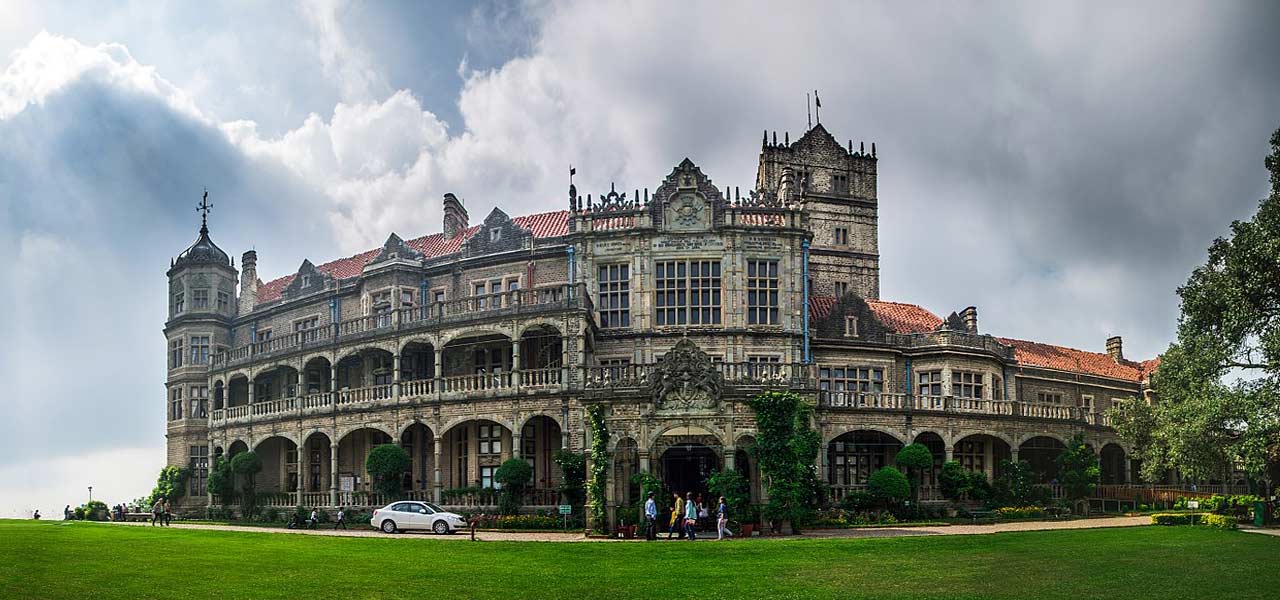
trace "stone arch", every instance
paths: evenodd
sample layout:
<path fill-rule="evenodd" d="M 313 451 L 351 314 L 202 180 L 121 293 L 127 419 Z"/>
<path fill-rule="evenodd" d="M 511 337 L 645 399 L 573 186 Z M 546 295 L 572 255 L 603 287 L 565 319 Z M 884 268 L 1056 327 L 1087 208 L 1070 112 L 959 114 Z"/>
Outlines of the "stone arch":
<path fill-rule="evenodd" d="M 402 339 L 397 347 L 396 352 L 402 354 L 410 344 L 418 344 L 430 346 L 434 349 L 438 349 L 444 346 L 440 341 L 440 336 L 435 334 L 415 334 Z"/>
<path fill-rule="evenodd" d="M 916 432 L 912 443 L 921 444 L 930 450 L 933 460 L 930 468 L 920 472 L 921 500 L 934 500 L 941 499 L 938 478 L 943 463 L 946 459 L 946 449 L 950 447 L 950 443 L 942 433 L 934 430 L 924 430 Z"/>
<path fill-rule="evenodd" d="M 460 339 L 464 339 L 472 337 L 499 336 L 505 337 L 509 342 L 513 337 L 512 332 L 508 329 L 500 327 L 486 326 L 483 327 L 471 328 L 446 334 L 440 335 L 439 340 L 441 348 Z"/>
<path fill-rule="evenodd" d="M 288 432 L 272 432 L 255 441 L 253 449 L 256 453 L 260 447 L 261 448 L 264 443 L 274 438 L 281 438 L 297 446 L 298 442 L 295 435 Z"/>
<path fill-rule="evenodd" d="M 313 428 L 299 433 L 300 443 L 299 448 L 299 469 L 300 487 L 305 492 L 322 493 L 331 489 L 333 481 L 332 466 L 336 443 L 327 429 Z M 328 504 L 328 497 L 323 501 Z"/>
<path fill-rule="evenodd" d="M 657 447 L 660 439 L 669 432 L 682 429 L 688 432 L 677 433 L 677 435 L 709 435 L 715 438 L 718 445 L 723 448 L 725 446 L 724 437 L 721 431 L 715 428 L 689 421 L 677 423 L 670 423 L 655 429 L 655 433 L 651 434 L 648 439 L 647 447 L 652 449 Z"/>
<path fill-rule="evenodd" d="M 399 429 L 398 435 L 394 438 L 399 439 L 403 438 L 404 434 L 416 425 L 420 425 L 424 427 L 434 436 L 436 433 L 428 422 L 418 419 L 411 419 L 413 420 L 406 421 Z"/>
<path fill-rule="evenodd" d="M 388 429 L 378 424 L 365 424 L 349 428 L 339 434 L 336 445 L 338 469 L 335 477 L 351 477 L 353 492 L 373 492 L 365 466 L 366 459 L 372 448 L 385 443 L 394 443 L 395 439 Z"/>
<path fill-rule="evenodd" d="M 473 421 L 489 421 L 502 426 L 509 431 L 514 431 L 512 422 L 497 415 L 468 415 L 453 418 L 439 427 L 438 435 L 442 438 L 447 435 L 458 426 Z"/>
<path fill-rule="evenodd" d="M 824 475 L 833 490 L 833 499 L 840 499 L 845 491 L 853 487 L 864 485 L 872 473 L 884 467 L 893 465 L 896 454 L 904 445 L 903 439 L 881 428 L 864 427 L 848 430 L 834 437 L 824 445 L 821 451 L 826 454 L 827 471 Z"/>
<path fill-rule="evenodd" d="M 563 432 L 564 430 L 564 425 L 558 415 L 554 415 L 546 411 L 537 411 L 539 412 L 529 413 L 519 420 L 519 429 L 513 429 L 513 431 L 522 431 L 526 425 L 530 424 L 535 419 L 542 417 L 549 419 Z"/>
<path fill-rule="evenodd" d="M 289 464 L 288 459 L 289 452 L 297 452 L 298 445 L 291 435 L 284 433 L 272 433 L 257 441 L 253 450 L 261 459 L 263 468 L 255 478 L 260 491 L 281 493 L 296 492 L 299 484 L 298 464 Z"/>
<path fill-rule="evenodd" d="M 1025 438 L 1018 447 L 1019 453 L 1019 460 L 1029 463 L 1033 471 L 1039 475 L 1040 483 L 1049 483 L 1057 478 L 1058 470 L 1056 459 L 1066 449 L 1066 445 L 1058 435 L 1033 435 Z"/>
<path fill-rule="evenodd" d="M 395 432 L 393 428 L 387 426 L 382 423 L 362 423 L 335 430 L 335 443 L 340 443 L 351 434 L 359 430 L 368 429 L 378 431 L 394 439 Z"/>
<path fill-rule="evenodd" d="M 868 424 L 864 425 L 840 425 L 841 429 L 826 428 L 827 431 L 835 431 L 834 434 L 824 438 L 823 447 L 827 446 L 837 438 L 843 435 L 860 431 L 873 431 L 887 435 L 895 439 L 901 444 L 905 445 L 907 436 L 900 431 L 894 429 L 889 427 Z"/>
<path fill-rule="evenodd" d="M 564 335 L 564 330 L 563 323 L 555 319 L 544 317 L 540 317 L 520 323 L 514 331 L 513 338 L 522 338 L 527 331 L 536 328 L 543 328 L 554 329 L 556 333 L 562 336 Z"/>
<path fill-rule="evenodd" d="M 401 429 L 400 433 L 393 441 L 399 444 L 410 457 L 410 468 L 404 475 L 403 486 L 405 490 L 425 492 L 433 486 L 433 471 L 436 467 L 435 460 L 435 446 L 438 441 L 434 432 L 428 423 L 418 420 L 411 420 Z"/>
<path fill-rule="evenodd" d="M 237 438 L 228 445 L 228 451 L 227 456 L 231 457 L 242 452 L 248 451 L 250 447 L 247 441 L 241 438 Z"/>
<path fill-rule="evenodd" d="M 935 435 L 940 439 L 946 447 L 950 447 L 953 441 L 949 436 L 947 431 L 944 428 L 930 427 L 914 429 L 912 431 L 911 439 L 913 443 L 925 434 L 931 434 Z"/>
<path fill-rule="evenodd" d="M 610 477 L 612 489 L 612 505 L 631 505 L 638 501 L 639 486 L 633 485 L 631 478 L 640 471 L 639 448 L 636 440 L 628 435 L 611 442 L 610 460 L 611 462 Z"/>
<path fill-rule="evenodd" d="M 968 437 L 983 435 L 998 439 L 1004 442 L 1010 449 L 1019 447 L 1012 437 L 1004 433 L 992 430 L 976 429 L 960 430 L 950 441 L 950 445 L 952 446 Z"/>
<path fill-rule="evenodd" d="M 1065 447 L 1068 443 L 1071 437 L 1070 435 L 1066 435 L 1053 431 L 1046 430 L 1042 431 L 1027 432 L 1018 437 L 1018 441 L 1017 446 L 1021 446 L 1031 440 L 1038 437 L 1050 438 L 1059 442 Z"/>
<path fill-rule="evenodd" d="M 1107 442 L 1102 445 L 1098 454 L 1100 473 L 1099 483 L 1104 484 L 1124 484 L 1129 482 L 1126 474 L 1129 455 L 1121 445 L 1115 442 Z"/>

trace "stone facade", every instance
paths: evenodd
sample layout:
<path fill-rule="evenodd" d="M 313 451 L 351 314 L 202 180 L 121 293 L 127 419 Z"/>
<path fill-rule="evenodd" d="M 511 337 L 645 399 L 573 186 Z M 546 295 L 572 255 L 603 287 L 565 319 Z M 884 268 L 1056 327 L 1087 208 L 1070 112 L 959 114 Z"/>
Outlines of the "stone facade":
<path fill-rule="evenodd" d="M 765 389 L 793 389 L 813 402 L 825 447 L 818 465 L 837 495 L 855 489 L 902 444 L 920 441 L 934 449 L 938 462 L 951 458 L 994 475 L 1000 458 L 1035 457 L 1047 482 L 1053 476 L 1045 455 L 1079 432 L 1104 454 L 1104 481 L 1128 481 L 1127 449 L 1102 416 L 1114 402 L 1142 396 L 1149 364 L 1123 360 L 1117 338 L 1109 355 L 982 334 L 972 306 L 943 319 L 918 306 L 880 300 L 875 148 L 842 146 L 819 124 L 795 142 L 764 139 L 756 186 L 746 197 L 720 189 L 687 158 L 649 192 L 581 196 L 571 185 L 567 210 L 512 218 L 497 208 L 475 226 L 456 196 L 446 195 L 444 232 L 407 240 L 392 233 L 381 248 L 317 266 L 305 259 L 295 274 L 261 283 L 253 251 L 244 254 L 241 272 L 209 238 L 207 227 L 169 270 L 168 463 L 195 469 L 185 508 L 193 511 L 211 501 L 203 484 L 213 458 L 256 449 L 267 465 L 259 485 L 277 505 L 374 505 L 386 501 L 371 492 L 363 458 L 376 443 L 401 443 L 414 461 L 404 480 L 410 497 L 474 507 L 501 461 L 517 456 L 534 464 L 533 504 L 558 504 L 556 451 L 586 449 L 585 406 L 605 405 L 614 463 L 610 506 L 636 500 L 628 475 L 649 470 L 677 489 L 700 489 L 710 470 L 735 467 L 749 476 L 755 500 L 768 496 L 750 453 L 755 421 L 745 400 Z"/>

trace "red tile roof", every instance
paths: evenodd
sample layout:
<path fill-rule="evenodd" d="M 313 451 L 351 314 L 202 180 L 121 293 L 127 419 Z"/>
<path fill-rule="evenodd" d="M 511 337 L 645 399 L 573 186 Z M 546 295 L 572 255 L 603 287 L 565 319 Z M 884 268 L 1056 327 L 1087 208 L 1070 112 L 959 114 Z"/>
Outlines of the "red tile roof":
<path fill-rule="evenodd" d="M 934 330 L 942 323 L 942 319 L 918 305 L 878 300 L 865 300 L 869 307 L 879 321 L 895 333 L 920 333 Z M 828 316 L 837 304 L 837 299 L 832 296 L 812 296 L 810 300 L 810 311 L 811 319 L 816 320 Z"/>
<path fill-rule="evenodd" d="M 896 333 L 921 333 L 935 330 L 942 323 L 942 319 L 918 305 L 876 300 L 867 300 L 868 305 L 881 323 Z"/>
<path fill-rule="evenodd" d="M 1158 364 L 1158 358 L 1140 363 L 1124 360 L 1117 362 L 1107 354 L 1087 351 L 1030 341 L 1007 338 L 997 338 L 1001 343 L 1015 347 L 1015 360 L 1024 365 L 1130 381 L 1140 382 L 1145 378 L 1146 366 L 1151 363 Z"/>
<path fill-rule="evenodd" d="M 464 242 L 480 230 L 477 224 L 466 229 L 452 239 L 445 239 L 444 233 L 435 233 L 404 242 L 428 258 L 438 257 L 458 252 Z M 529 230 L 535 238 L 559 237 L 567 234 L 568 211 L 563 210 L 511 218 L 515 224 Z M 367 264 L 377 256 L 382 249 L 374 249 L 349 257 L 336 260 L 317 266 L 319 271 L 338 279 L 346 279 L 359 275 Z M 286 287 L 292 282 L 294 275 L 288 275 L 260 285 L 258 292 L 258 302 L 262 303 L 278 299 Z"/>

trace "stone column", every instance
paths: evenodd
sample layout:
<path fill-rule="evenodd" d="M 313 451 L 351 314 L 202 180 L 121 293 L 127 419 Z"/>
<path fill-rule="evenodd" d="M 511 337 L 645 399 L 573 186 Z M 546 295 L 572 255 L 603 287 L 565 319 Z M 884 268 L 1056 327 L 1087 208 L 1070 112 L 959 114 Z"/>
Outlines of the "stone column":
<path fill-rule="evenodd" d="M 436 504 L 442 503 L 443 489 L 443 485 L 441 467 L 441 448 L 444 441 L 433 437 L 432 443 L 433 447 L 433 476 L 434 480 L 433 491 L 433 498 Z"/>
<path fill-rule="evenodd" d="M 511 377 L 512 377 L 511 385 L 518 388 L 522 387 L 520 379 L 520 341 L 518 338 L 512 341 Z"/>
<path fill-rule="evenodd" d="M 723 459 L 724 469 L 727 471 L 731 471 L 735 470 L 736 456 L 736 448 L 733 446 L 728 446 L 723 449 Z"/>
<path fill-rule="evenodd" d="M 401 395 L 401 356 L 398 352 L 393 355 L 393 375 L 392 392 L 393 402 L 397 404 L 399 403 Z M 396 315 L 400 314 L 397 310 Z"/>
<path fill-rule="evenodd" d="M 638 450 L 640 468 L 641 472 L 652 473 L 651 466 L 651 452 L 647 449 Z"/>
<path fill-rule="evenodd" d="M 337 362 L 331 364 L 331 370 L 330 391 L 332 396 L 331 401 L 331 406 L 335 408 L 339 400 L 338 369 Z"/>
<path fill-rule="evenodd" d="M 434 380 L 433 385 L 435 398 L 438 400 L 443 392 L 443 347 L 433 347 L 434 353 Z"/>
<path fill-rule="evenodd" d="M 945 446 L 945 455 L 944 462 L 951 462 L 954 458 L 954 446 Z"/>
<path fill-rule="evenodd" d="M 338 461 L 338 449 L 339 445 L 336 441 L 331 443 L 330 470 L 330 506 L 338 506 L 338 495 L 339 491 L 338 484 Z M 335 434 L 331 439 L 337 439 Z"/>
<path fill-rule="evenodd" d="M 511 435 L 512 445 L 510 456 L 513 458 L 523 458 L 522 453 L 522 433 L 513 431 Z"/>
<path fill-rule="evenodd" d="M 305 491 L 309 466 L 305 444 L 303 437 L 303 432 L 299 431 L 299 439 L 303 440 L 304 444 L 297 446 L 297 467 L 298 471 L 297 484 L 297 488 L 295 496 L 295 506 L 303 506 L 303 495 Z"/>

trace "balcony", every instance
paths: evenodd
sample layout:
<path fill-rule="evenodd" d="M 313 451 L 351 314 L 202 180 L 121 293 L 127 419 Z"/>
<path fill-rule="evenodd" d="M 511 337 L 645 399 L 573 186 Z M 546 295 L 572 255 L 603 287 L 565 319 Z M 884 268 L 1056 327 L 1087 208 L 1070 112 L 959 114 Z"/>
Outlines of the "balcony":
<path fill-rule="evenodd" d="M 1002 344 L 992 336 L 976 334 L 960 331 L 944 330 L 920 333 L 906 334 L 886 334 L 886 341 L 891 345 L 909 349 L 943 347 L 956 347 L 979 350 L 991 353 L 999 357 L 1010 361 L 1014 359 L 1014 351 L 1012 347 Z"/>
<path fill-rule="evenodd" d="M 1040 404 L 1000 400 L 961 398 L 946 396 L 923 396 L 903 394 L 879 393 L 838 392 L 825 390 L 818 393 L 818 407 L 832 409 L 873 410 L 938 413 L 957 415 L 973 415 L 1019 417 L 1047 420 L 1076 421 L 1098 426 L 1112 426 L 1107 414 L 1070 406 Z"/>
<path fill-rule="evenodd" d="M 393 310 L 381 314 L 359 317 L 315 329 L 291 333 L 267 340 L 247 344 L 213 355 L 210 359 L 210 369 L 219 370 L 319 347 L 383 336 L 506 318 L 552 314 L 578 309 L 590 314 L 594 309 L 584 283 L 578 283 L 508 291 Z"/>

